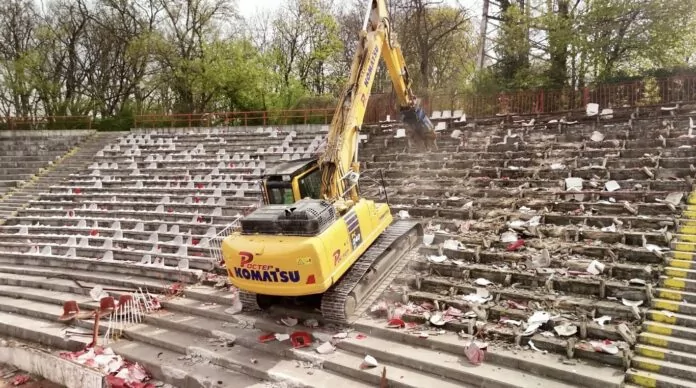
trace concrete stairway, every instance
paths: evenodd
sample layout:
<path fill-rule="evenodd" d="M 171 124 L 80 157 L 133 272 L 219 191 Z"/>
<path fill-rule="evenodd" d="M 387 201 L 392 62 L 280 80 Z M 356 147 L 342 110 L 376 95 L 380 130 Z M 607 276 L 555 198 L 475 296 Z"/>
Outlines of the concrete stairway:
<path fill-rule="evenodd" d="M 671 246 L 672 251 L 665 259 L 665 266 L 659 280 L 659 285 L 654 291 L 651 309 L 647 311 L 646 318 L 635 349 L 635 355 L 632 360 L 632 368 L 627 373 L 626 380 L 643 387 L 668 387 L 673 388 L 696 387 L 696 314 L 696 272 L 693 265 L 696 249 L 696 195 L 692 191 L 687 201 L 687 206 L 679 223 L 678 234 Z"/>
<path fill-rule="evenodd" d="M 38 198 L 40 193 L 47 192 L 51 185 L 58 183 L 71 174 L 84 170 L 91 161 L 96 151 L 113 141 L 122 134 L 118 133 L 95 133 L 84 142 L 75 147 L 53 163 L 40 170 L 22 185 L 10 192 L 0 198 L 0 224 L 12 216 L 18 210 L 27 205 L 29 202 Z"/>

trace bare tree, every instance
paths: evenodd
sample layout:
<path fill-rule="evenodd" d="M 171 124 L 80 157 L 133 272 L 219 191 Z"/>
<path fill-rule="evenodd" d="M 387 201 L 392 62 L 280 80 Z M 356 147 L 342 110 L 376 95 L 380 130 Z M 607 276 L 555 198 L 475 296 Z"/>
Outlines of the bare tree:
<path fill-rule="evenodd" d="M 31 83 L 28 76 L 27 69 L 31 62 L 30 53 L 36 46 L 36 30 L 38 22 L 33 0 L 7 0 L 0 3 L 0 76 L 3 87 L 0 87 L 0 107 L 5 115 L 15 114 L 21 116 L 27 116 L 33 113 L 32 92 Z"/>

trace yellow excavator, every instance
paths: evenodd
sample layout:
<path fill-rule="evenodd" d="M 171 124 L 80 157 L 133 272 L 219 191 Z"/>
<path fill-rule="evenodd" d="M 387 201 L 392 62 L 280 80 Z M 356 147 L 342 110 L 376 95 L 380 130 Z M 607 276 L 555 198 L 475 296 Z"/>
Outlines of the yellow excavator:
<path fill-rule="evenodd" d="M 367 9 L 347 85 L 342 93 L 327 136 L 325 149 L 317 159 L 293 161 L 279 165 L 263 177 L 264 205 L 241 220 L 241 229 L 222 240 L 221 248 L 231 283 L 239 289 L 244 308 L 250 310 L 294 303 L 319 307 L 325 320 L 349 323 L 364 303 L 407 252 L 415 246 L 424 232 L 417 222 L 400 220 L 394 222 L 388 204 L 375 202 L 361 197 L 358 186 L 359 170 L 358 154 L 359 134 L 381 55 L 384 60 L 398 98 L 402 121 L 409 131 L 410 139 L 425 147 L 432 145 L 435 137 L 434 128 L 411 89 L 411 83 L 401 50 L 392 32 L 385 0 L 370 0 Z"/>

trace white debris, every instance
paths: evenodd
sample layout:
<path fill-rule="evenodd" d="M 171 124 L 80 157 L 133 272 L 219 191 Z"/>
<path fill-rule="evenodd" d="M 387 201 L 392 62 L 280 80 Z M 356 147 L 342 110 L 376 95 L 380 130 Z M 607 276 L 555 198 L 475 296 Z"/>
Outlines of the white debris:
<path fill-rule="evenodd" d="M 500 322 L 505 324 L 517 326 L 521 326 L 523 322 L 521 321 L 508 319 L 504 319 L 500 321 Z"/>
<path fill-rule="evenodd" d="M 601 132 L 597 131 L 594 131 L 591 136 L 591 140 L 594 142 L 599 142 L 603 141 L 605 137 L 604 136 Z"/>
<path fill-rule="evenodd" d="M 534 324 L 529 324 L 525 330 L 522 334 L 524 336 L 529 336 L 534 334 L 542 325 L 541 323 L 532 323 Z"/>
<path fill-rule="evenodd" d="M 581 191 L 583 187 L 583 180 L 582 178 L 574 177 L 570 177 L 565 179 L 566 190 L 569 191 Z"/>
<path fill-rule="evenodd" d="M 243 307 L 242 303 L 239 297 L 235 297 L 233 301 L 233 305 L 230 307 L 224 310 L 225 313 L 233 315 L 236 314 L 240 313 L 242 311 Z"/>
<path fill-rule="evenodd" d="M 401 219 L 406 219 L 410 218 L 408 211 L 404 210 L 400 210 L 398 213 L 398 215 L 400 218 Z"/>
<path fill-rule="evenodd" d="M 554 163 L 550 165 L 550 168 L 553 170 L 561 170 L 565 168 L 566 166 L 564 164 L 560 163 Z"/>
<path fill-rule="evenodd" d="M 377 361 L 373 356 L 367 355 L 366 355 L 361 366 L 364 368 L 371 368 L 376 367 L 379 365 Z"/>
<path fill-rule="evenodd" d="M 669 248 L 665 247 L 661 247 L 657 245 L 653 244 L 646 244 L 645 247 L 648 250 L 652 252 L 659 253 L 659 252 L 669 250 Z"/>
<path fill-rule="evenodd" d="M 605 183 L 605 189 L 610 192 L 613 192 L 620 189 L 621 188 L 619 184 L 614 180 L 610 180 Z"/>
<path fill-rule="evenodd" d="M 559 336 L 566 337 L 576 334 L 578 330 L 577 326 L 567 323 L 564 324 L 555 326 L 554 330 Z"/>
<path fill-rule="evenodd" d="M 601 231 L 606 232 L 616 232 L 617 230 L 616 225 L 614 224 L 611 225 L 606 227 L 602 227 L 601 230 Z"/>
<path fill-rule="evenodd" d="M 541 216 L 537 216 L 539 215 L 535 216 L 534 216 L 527 221 L 527 226 L 532 226 L 530 227 L 539 226 L 541 221 Z"/>
<path fill-rule="evenodd" d="M 459 241 L 451 239 L 449 239 L 445 241 L 443 245 L 443 249 L 456 250 L 462 249 L 463 245 Z"/>
<path fill-rule="evenodd" d="M 434 241 L 435 235 L 433 234 L 425 233 L 423 236 L 423 244 L 426 246 L 430 246 Z"/>
<path fill-rule="evenodd" d="M 492 297 L 486 288 L 477 288 L 477 291 L 478 292 L 462 296 L 462 299 L 468 302 L 480 304 L 486 303 L 492 299 Z"/>
<path fill-rule="evenodd" d="M 543 324 L 547 322 L 551 317 L 549 313 L 544 311 L 536 311 L 528 318 L 527 323 L 531 325 L 536 323 Z"/>
<path fill-rule="evenodd" d="M 286 326 L 291 327 L 297 325 L 298 321 L 296 318 L 290 317 L 285 317 L 281 319 L 281 322 Z"/>
<path fill-rule="evenodd" d="M 478 278 L 473 282 L 477 285 L 485 287 L 493 283 L 487 279 L 483 278 Z"/>
<path fill-rule="evenodd" d="M 446 322 L 444 318 L 444 315 L 440 312 L 436 312 L 429 318 L 429 322 L 434 325 L 437 326 L 443 326 Z"/>
<path fill-rule="evenodd" d="M 631 285 L 638 286 L 645 286 L 646 284 L 645 280 L 637 278 L 634 278 L 629 280 L 629 284 Z"/>
<path fill-rule="evenodd" d="M 599 112 L 599 104 L 595 103 L 588 103 L 586 106 L 586 115 L 589 116 L 596 116 Z"/>
<path fill-rule="evenodd" d="M 523 229 L 526 225 L 527 224 L 526 221 L 520 220 L 512 220 L 514 221 L 510 221 L 506 224 L 511 228 L 516 229 Z"/>
<path fill-rule="evenodd" d="M 603 119 L 609 120 L 613 118 L 613 109 L 609 108 L 604 108 L 600 113 L 600 117 Z"/>
<path fill-rule="evenodd" d="M 622 302 L 625 306 L 636 307 L 637 307 L 643 304 L 643 302 L 642 300 L 638 301 L 634 301 L 623 298 L 622 297 Z"/>
<path fill-rule="evenodd" d="M 316 348 L 317 353 L 322 354 L 329 354 L 334 352 L 336 348 L 329 342 L 324 342 L 323 344 Z"/>
<path fill-rule="evenodd" d="M 531 261 L 530 265 L 534 268 L 545 268 L 549 266 L 550 266 L 551 262 L 550 254 L 548 250 L 549 249 L 544 248 L 541 252 L 541 254 L 534 257 Z"/>
<path fill-rule="evenodd" d="M 667 316 L 665 317 L 670 317 L 670 318 L 675 316 L 676 315 L 672 312 L 667 310 L 661 310 L 660 312 L 661 314 Z"/>
<path fill-rule="evenodd" d="M 429 255 L 428 257 L 427 255 L 427 260 L 432 263 L 436 263 L 437 264 L 442 263 L 447 260 L 447 256 L 443 255 Z"/>
<path fill-rule="evenodd" d="M 596 318 L 592 320 L 601 326 L 604 326 L 604 324 L 612 319 L 610 316 L 605 316 L 607 315 Z"/>
<path fill-rule="evenodd" d="M 681 192 L 672 192 L 674 193 L 669 193 L 663 201 L 671 204 L 675 206 L 679 205 L 681 202 L 683 197 L 683 193 Z"/>
<path fill-rule="evenodd" d="M 601 274 L 604 270 L 605 266 L 604 264 L 596 260 L 593 260 L 588 266 L 586 270 L 589 273 L 593 275 L 597 275 Z"/>
<path fill-rule="evenodd" d="M 281 342 L 289 339 L 290 337 L 290 335 L 289 334 L 281 333 L 275 333 L 274 336 L 275 337 L 277 341 Z"/>
<path fill-rule="evenodd" d="M 334 340 L 335 339 L 346 339 L 348 337 L 348 333 L 346 332 L 340 332 L 333 335 Z"/>
<path fill-rule="evenodd" d="M 516 232 L 510 231 L 505 231 L 501 236 L 501 242 L 506 243 L 510 243 L 515 242 L 518 240 L 518 236 Z"/>
<path fill-rule="evenodd" d="M 533 341 L 530 340 L 528 343 L 531 349 L 536 350 L 534 351 L 540 352 L 546 354 L 547 352 L 546 350 L 542 350 L 537 348 L 533 342 Z"/>
<path fill-rule="evenodd" d="M 596 350 L 594 351 L 600 351 L 604 353 L 611 354 L 616 354 L 619 352 L 619 348 L 612 342 L 607 343 L 600 341 L 590 341 L 590 345 Z"/>
<path fill-rule="evenodd" d="M 109 296 L 108 292 L 104 291 L 102 287 L 100 285 L 96 285 L 93 289 L 90 290 L 90 297 L 95 301 L 100 301 L 101 299 Z"/>

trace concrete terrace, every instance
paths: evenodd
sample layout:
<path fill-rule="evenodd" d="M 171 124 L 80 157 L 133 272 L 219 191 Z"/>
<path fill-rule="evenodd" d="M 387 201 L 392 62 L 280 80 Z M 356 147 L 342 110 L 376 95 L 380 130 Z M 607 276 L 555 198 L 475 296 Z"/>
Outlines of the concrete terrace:
<path fill-rule="evenodd" d="M 280 161 L 308 157 L 317 151 L 327 127 L 174 129 L 91 134 L 71 140 L 45 133 L 45 144 L 69 144 L 55 168 L 43 174 L 13 178 L 30 182 L 36 190 L 11 202 L 0 200 L 0 208 L 12 210 L 0 230 L 0 334 L 56 349 L 79 350 L 92 340 L 85 336 L 66 336 L 66 323 L 59 321 L 65 301 L 74 300 L 82 311 L 98 309 L 100 303 L 89 294 L 98 285 L 115 297 L 145 289 L 160 299 L 162 309 L 144 315 L 142 322 L 124 327 L 119 340 L 112 338 L 108 345 L 125 358 L 143 363 L 155 379 L 180 387 L 229 386 L 373 387 L 379 384 L 384 365 L 389 387 L 620 387 L 624 385 L 694 387 L 690 373 L 696 362 L 696 324 L 690 266 L 695 238 L 690 223 L 692 179 L 696 171 L 688 108 L 654 108 L 614 110 L 612 117 L 501 117 L 465 122 L 459 112 L 437 112 L 433 116 L 439 131 L 438 150 L 420 153 L 407 150 L 397 122 L 363 128 L 366 135 L 360 154 L 363 165 L 363 192 L 379 200 L 382 175 L 395 216 L 417 218 L 425 224 L 433 242 L 422 245 L 375 306 L 349 330 L 328 324 L 287 326 L 278 322 L 282 311 L 231 314 L 237 300 L 212 249 L 228 225 L 260 205 L 260 174 Z M 259 342 L 264 333 L 291 333 L 300 330 L 313 334 L 313 347 L 294 349 L 288 341 Z M 473 367 L 465 355 L 472 340 L 487 344 L 484 363 Z M 15 136 L 1 144 L 24 154 L 32 147 L 24 137 Z M 76 331 L 89 331 L 94 323 L 89 319 L 69 321 Z M 400 317 L 408 324 L 404 329 L 387 328 L 387 316 Z M 380 367 L 367 370 L 359 367 L 366 354 L 378 359 Z M 320 355 L 314 348 L 333 340 L 336 350 Z M 105 335 L 109 324 L 101 323 L 100 334 Z M 345 332 L 346 338 L 339 341 L 332 336 Z"/>

